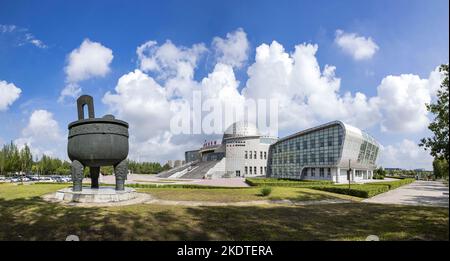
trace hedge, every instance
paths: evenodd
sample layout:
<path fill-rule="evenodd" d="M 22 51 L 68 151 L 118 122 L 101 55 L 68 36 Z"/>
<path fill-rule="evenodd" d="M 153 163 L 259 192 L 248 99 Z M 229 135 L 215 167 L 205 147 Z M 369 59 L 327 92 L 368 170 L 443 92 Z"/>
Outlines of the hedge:
<path fill-rule="evenodd" d="M 399 180 L 387 182 L 380 182 L 365 184 L 352 184 L 349 190 L 348 185 L 341 185 L 321 186 L 317 186 L 311 188 L 313 189 L 325 191 L 353 196 L 364 198 L 369 198 L 374 196 L 388 191 L 413 182 L 416 180 L 408 178 Z"/>
<path fill-rule="evenodd" d="M 327 185 L 332 185 L 333 183 L 332 181 L 318 180 L 293 180 L 287 179 L 265 178 L 246 178 L 245 182 L 251 186 L 262 186 L 295 187 L 309 187 Z"/>

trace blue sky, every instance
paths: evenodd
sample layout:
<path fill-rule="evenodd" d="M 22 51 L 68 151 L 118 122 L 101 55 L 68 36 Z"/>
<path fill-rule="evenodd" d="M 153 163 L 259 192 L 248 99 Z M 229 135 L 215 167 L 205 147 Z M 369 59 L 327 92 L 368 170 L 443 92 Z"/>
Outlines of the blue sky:
<path fill-rule="evenodd" d="M 354 96 L 357 91 L 363 93 L 367 98 L 387 95 L 378 92 L 378 88 L 385 77 L 406 74 L 416 75 L 421 79 L 428 79 L 431 73 L 439 64 L 448 63 L 449 35 L 448 1 L 257 1 L 8 1 L 0 0 L 0 25 L 4 26 L 0 33 L 0 80 L 21 89 L 20 96 L 4 110 L 0 110 L 0 117 L 3 123 L 0 127 L 0 143 L 12 140 L 33 138 L 37 152 L 45 151 L 64 156 L 64 150 L 52 150 L 51 146 L 36 141 L 42 133 L 35 133 L 28 130 L 31 115 L 38 110 L 50 112 L 62 137 L 66 134 L 66 125 L 75 118 L 74 99 L 58 102 L 61 92 L 67 84 L 67 75 L 64 69 L 69 62 L 69 54 L 81 45 L 85 39 L 98 43 L 112 51 L 113 59 L 109 64 L 107 73 L 77 82 L 84 92 L 95 96 L 97 115 L 113 112 L 131 117 L 124 109 L 114 108 L 112 104 L 105 104 L 102 99 L 108 91 L 113 93 L 120 77 L 139 69 L 156 79 L 157 72 L 140 68 L 140 60 L 136 54 L 136 48 L 150 40 L 156 41 L 160 47 L 168 39 L 176 46 L 190 48 L 193 44 L 202 43 L 209 50 L 196 61 L 193 81 L 199 82 L 214 70 L 217 60 L 212 43 L 215 36 L 226 40 L 227 33 L 232 33 L 241 28 L 245 33 L 248 49 L 242 66 L 233 66 L 233 72 L 239 83 L 237 90 L 241 93 L 249 77 L 247 70 L 255 62 L 256 48 L 264 43 L 270 45 L 274 40 L 284 47 L 286 53 L 294 54 L 296 44 L 316 44 L 318 48 L 315 57 L 322 71 L 326 64 L 335 66 L 335 76 L 340 79 L 339 98 L 349 91 Z M 374 136 L 388 149 L 385 155 L 402 154 L 399 158 L 389 162 L 384 159 L 384 165 L 401 165 L 405 167 L 430 167 L 430 160 L 417 162 L 416 158 L 422 158 L 422 152 L 410 153 L 412 144 L 428 133 L 426 127 L 414 125 L 413 132 L 399 126 L 382 130 L 381 123 L 375 123 L 369 126 L 357 126 L 365 129 Z M 364 59 L 356 59 L 336 42 L 337 30 L 341 30 L 346 34 L 372 40 L 378 47 L 373 55 Z M 130 155 L 144 154 L 145 159 L 162 161 L 175 151 L 166 151 L 165 156 L 157 155 L 152 151 L 136 151 Z M 307 125 L 300 125 L 280 129 L 280 136 L 286 135 Z M 137 138 L 136 146 L 147 144 L 154 136 Z M 325 118 L 311 116 L 310 124 L 325 122 Z M 174 150 L 182 150 L 188 145 L 175 142 Z M 382 118 L 390 114 L 378 105 Z M 415 85 L 406 79 L 404 84 Z M 36 43 L 31 40 L 39 40 L 42 45 Z M 394 113 L 403 114 L 393 108 Z"/>

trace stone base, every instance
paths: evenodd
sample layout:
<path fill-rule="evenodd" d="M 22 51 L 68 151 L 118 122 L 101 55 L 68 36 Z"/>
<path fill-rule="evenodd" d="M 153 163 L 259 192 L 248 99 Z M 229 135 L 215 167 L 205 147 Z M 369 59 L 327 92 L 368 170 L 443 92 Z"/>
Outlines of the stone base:
<path fill-rule="evenodd" d="M 101 187 L 97 189 L 93 189 L 89 187 L 83 187 L 81 191 L 73 191 L 72 188 L 67 188 L 59 190 L 56 193 L 54 199 L 58 201 L 70 202 L 89 203 L 101 203 L 118 202 L 130 200 L 135 198 L 139 195 L 134 189 L 126 187 L 124 191 L 118 191 L 113 187 Z"/>

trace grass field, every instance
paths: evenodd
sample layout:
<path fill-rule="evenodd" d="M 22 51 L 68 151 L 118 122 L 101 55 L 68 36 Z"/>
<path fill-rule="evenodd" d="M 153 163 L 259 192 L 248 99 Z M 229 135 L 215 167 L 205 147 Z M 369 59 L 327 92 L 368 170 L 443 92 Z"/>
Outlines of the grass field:
<path fill-rule="evenodd" d="M 194 188 L 190 189 L 182 188 L 138 188 L 138 192 L 146 192 L 159 199 L 185 201 L 204 201 L 227 202 L 249 201 L 262 200 L 280 200 L 285 199 L 295 201 L 322 200 L 335 198 L 353 200 L 360 200 L 359 198 L 322 191 L 319 191 L 306 188 L 277 187 L 272 189 L 272 193 L 268 196 L 261 196 L 261 188 L 246 188 L 232 189 L 228 188 L 224 189 L 208 189 Z"/>
<path fill-rule="evenodd" d="M 219 207 L 191 207 L 142 204 L 116 207 L 93 208 L 71 207 L 44 201 L 39 196 L 56 190 L 67 185 L 24 185 L 0 184 L 0 240 L 64 240 L 67 235 L 76 234 L 83 240 L 364 240 L 369 234 L 377 235 L 383 240 L 448 240 L 448 208 L 401 206 L 358 203 L 298 206 L 275 205 L 271 206 Z M 181 197 L 183 189 L 171 189 L 173 194 Z M 218 194 L 231 193 L 213 189 L 208 189 L 201 192 L 214 191 Z M 184 189 L 188 195 L 194 193 L 194 189 Z M 285 191 L 287 196 L 298 191 Z M 165 189 L 156 189 L 161 196 Z M 280 192 L 273 189 L 273 196 Z M 154 193 L 153 189 L 149 189 L 148 193 Z M 239 191 L 229 189 L 225 191 Z M 211 198 L 209 194 L 204 198 Z"/>

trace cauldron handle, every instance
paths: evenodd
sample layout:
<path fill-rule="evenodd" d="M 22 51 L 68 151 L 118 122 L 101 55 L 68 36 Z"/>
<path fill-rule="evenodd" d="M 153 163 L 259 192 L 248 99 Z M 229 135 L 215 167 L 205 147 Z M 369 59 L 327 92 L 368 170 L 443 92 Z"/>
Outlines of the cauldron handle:
<path fill-rule="evenodd" d="M 86 95 L 81 95 L 77 100 L 78 114 L 78 118 L 79 120 L 83 120 L 84 118 L 84 105 L 87 105 L 88 109 L 88 114 L 89 118 L 95 118 L 93 100 L 92 96 Z"/>

